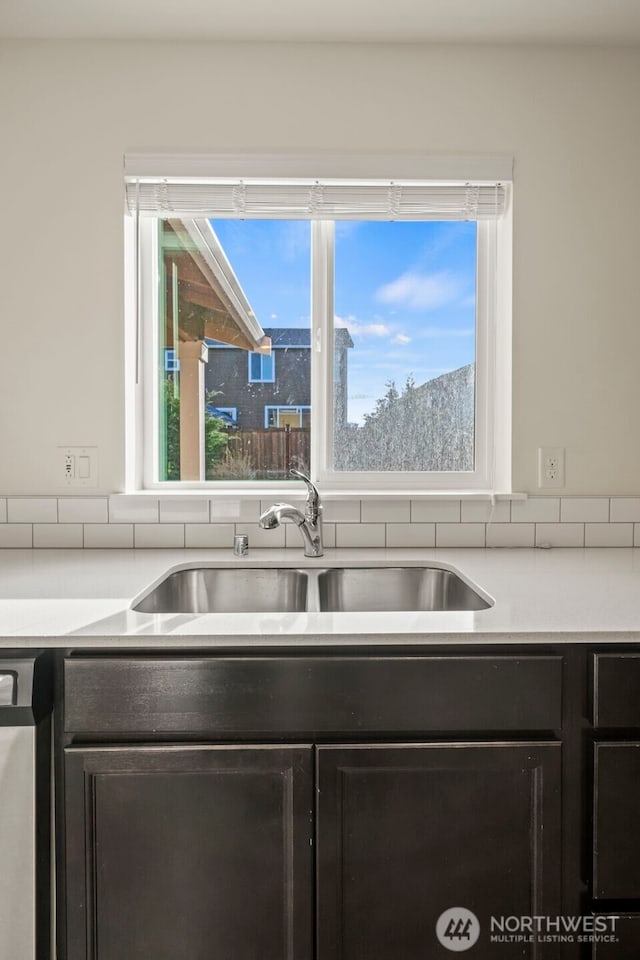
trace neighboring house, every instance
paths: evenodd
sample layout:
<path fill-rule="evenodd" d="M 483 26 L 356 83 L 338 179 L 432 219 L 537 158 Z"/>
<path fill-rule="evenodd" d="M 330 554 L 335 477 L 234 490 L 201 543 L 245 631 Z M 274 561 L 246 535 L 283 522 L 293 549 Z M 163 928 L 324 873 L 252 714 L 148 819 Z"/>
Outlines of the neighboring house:
<path fill-rule="evenodd" d="M 241 430 L 248 431 L 279 427 L 308 427 L 310 418 L 311 332 L 309 328 L 264 328 L 264 334 L 272 339 L 271 355 L 249 352 L 218 341 L 206 340 L 209 352 L 205 370 L 205 390 L 211 397 L 208 406 L 209 412 L 220 411 L 226 422 L 231 422 Z M 347 350 L 354 346 L 347 329 L 340 328 L 335 331 L 335 398 L 336 418 L 346 425 L 347 409 Z"/>

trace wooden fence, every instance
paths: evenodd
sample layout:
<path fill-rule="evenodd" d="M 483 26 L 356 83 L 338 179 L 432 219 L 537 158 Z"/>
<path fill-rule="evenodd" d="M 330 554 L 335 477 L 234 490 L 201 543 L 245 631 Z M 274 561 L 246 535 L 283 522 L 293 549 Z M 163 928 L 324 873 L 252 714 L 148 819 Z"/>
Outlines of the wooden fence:
<path fill-rule="evenodd" d="M 308 427 L 294 428 L 293 427 L 271 428 L 255 431 L 235 431 L 229 435 L 229 458 L 238 465 L 244 463 L 249 465 L 256 479 L 285 478 L 291 466 L 309 469 L 310 457 L 310 436 Z"/>

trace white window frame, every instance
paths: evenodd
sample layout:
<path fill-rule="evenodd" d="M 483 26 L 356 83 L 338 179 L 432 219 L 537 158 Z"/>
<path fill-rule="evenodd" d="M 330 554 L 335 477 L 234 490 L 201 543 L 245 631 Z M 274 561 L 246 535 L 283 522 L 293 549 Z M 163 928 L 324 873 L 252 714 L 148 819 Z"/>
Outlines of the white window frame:
<path fill-rule="evenodd" d="M 333 281 L 335 246 L 334 222 L 315 220 L 312 224 L 312 342 L 315 346 L 312 359 L 311 394 L 312 419 L 311 434 L 311 457 L 317 482 L 343 491 L 356 487 L 362 491 L 390 489 L 402 490 L 510 492 L 510 463 L 506 462 L 507 450 L 496 451 L 496 423 L 499 399 L 504 393 L 497 384 L 497 366 L 510 389 L 510 378 L 504 369 L 508 361 L 504 348 L 511 345 L 498 316 L 498 266 L 500 257 L 505 258 L 504 238 L 500 239 L 500 224 L 496 221 L 477 221 L 475 398 L 475 467 L 473 471 L 387 471 L 349 472 L 333 470 L 334 326 L 327 320 L 333 316 Z M 504 408 L 510 434 L 510 406 Z M 323 359 L 327 355 L 332 359 L 330 364 Z M 322 416 L 313 413 L 319 408 Z"/>
<path fill-rule="evenodd" d="M 332 470 L 334 361 L 333 325 L 334 224 L 330 221 L 312 221 L 311 316 L 311 474 L 325 494 L 334 491 L 340 495 L 378 495 L 431 496 L 511 494 L 511 202 L 506 215 L 497 221 L 478 221 L 476 308 L 476 376 L 475 468 L 473 472 L 425 472 L 415 471 L 345 472 Z M 128 362 L 130 381 L 134 366 L 142 372 L 142 386 L 130 383 L 127 393 L 137 399 L 136 412 L 129 418 L 127 434 L 127 490 L 148 489 L 157 491 L 196 490 L 272 495 L 278 485 L 272 481 L 158 481 L 158 372 L 154 360 L 158 347 L 158 251 L 157 220 L 141 218 L 134 229 L 130 224 L 125 231 L 129 276 L 137 255 L 139 266 L 137 290 L 129 283 L 131 300 L 128 315 L 139 314 L 139 325 L 129 320 L 131 345 L 140 363 Z M 255 174 L 292 177 L 304 175 L 315 158 L 272 157 L 223 158 L 222 167 L 215 169 L 216 158 L 200 159 L 212 176 L 227 175 L 239 164 L 239 173 L 247 177 Z M 398 175 L 420 179 L 445 179 L 444 168 L 450 169 L 449 177 L 474 179 L 473 159 L 441 158 L 425 163 L 423 158 L 402 158 Z M 329 175 L 357 180 L 392 168 L 397 158 L 340 158 L 327 158 Z M 478 158 L 478 169 L 491 177 L 492 158 Z M 164 165 L 166 176 L 174 174 L 182 160 L 175 158 L 174 165 L 155 159 Z M 147 438 L 141 455 L 140 437 Z M 156 173 L 151 162 L 149 174 Z"/>
<path fill-rule="evenodd" d="M 274 410 L 278 412 L 278 421 L 280 411 L 291 412 L 296 412 L 299 417 L 299 427 L 302 427 L 302 416 L 305 411 L 311 411 L 311 405 L 278 405 L 271 404 L 265 405 L 264 414 L 264 421 L 265 429 L 269 429 L 269 412 Z M 279 423 L 277 425 L 279 428 Z"/>

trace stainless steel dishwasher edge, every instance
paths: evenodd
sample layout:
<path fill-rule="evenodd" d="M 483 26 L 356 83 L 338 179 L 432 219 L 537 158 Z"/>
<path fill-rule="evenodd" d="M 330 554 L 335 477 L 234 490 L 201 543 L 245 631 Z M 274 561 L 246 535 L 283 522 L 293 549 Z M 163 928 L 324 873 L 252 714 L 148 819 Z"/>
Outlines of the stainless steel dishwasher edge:
<path fill-rule="evenodd" d="M 50 806 L 52 671 L 50 654 L 34 651 L 4 651 L 0 656 L 0 960 L 47 960 L 50 956 Z"/>

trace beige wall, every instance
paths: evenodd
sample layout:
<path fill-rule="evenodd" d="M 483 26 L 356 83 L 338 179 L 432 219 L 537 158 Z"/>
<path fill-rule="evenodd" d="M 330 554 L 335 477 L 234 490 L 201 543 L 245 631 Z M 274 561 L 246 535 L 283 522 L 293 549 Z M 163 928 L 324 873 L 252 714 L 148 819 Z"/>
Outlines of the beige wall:
<path fill-rule="evenodd" d="M 567 447 L 567 493 L 640 494 L 640 191 L 635 187 L 640 168 L 640 51 L 634 49 L 493 47 L 362 46 L 8 43 L 0 46 L 0 165 L 3 221 L 0 239 L 2 396 L 0 407 L 0 493 L 58 493 L 52 453 L 57 443 L 94 441 L 99 446 L 101 492 L 122 489 L 124 479 L 122 155 L 132 150 L 221 151 L 496 153 L 515 157 L 513 486 L 530 492 L 536 489 L 536 448 L 542 444 Z"/>

